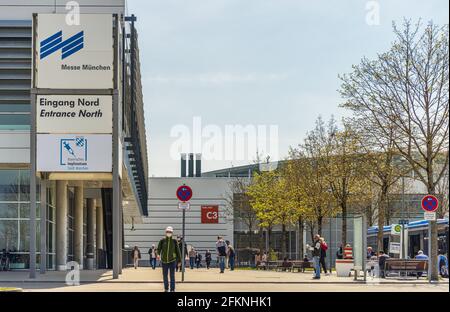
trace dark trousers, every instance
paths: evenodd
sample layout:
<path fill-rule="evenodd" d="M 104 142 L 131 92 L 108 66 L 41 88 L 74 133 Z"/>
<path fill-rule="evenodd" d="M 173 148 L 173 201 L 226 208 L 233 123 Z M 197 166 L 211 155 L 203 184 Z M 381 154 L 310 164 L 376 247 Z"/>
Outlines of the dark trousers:
<path fill-rule="evenodd" d="M 326 261 L 324 260 L 327 258 L 323 257 L 320 257 L 320 266 L 322 267 L 325 274 L 327 273 Z"/>
<path fill-rule="evenodd" d="M 156 268 L 156 258 L 151 258 L 150 260 L 150 264 L 153 270 L 154 269 Z"/>
<path fill-rule="evenodd" d="M 235 258 L 234 256 L 230 256 L 229 259 L 229 267 L 231 271 L 233 271 L 235 266 Z"/>
<path fill-rule="evenodd" d="M 189 258 L 190 262 L 190 268 L 193 269 L 194 269 L 195 259 L 195 257 L 191 257 Z"/>
<path fill-rule="evenodd" d="M 206 263 L 206 268 L 209 269 L 210 268 L 211 260 L 207 260 L 205 261 Z"/>
<path fill-rule="evenodd" d="M 162 263 L 163 278 L 164 284 L 164 288 L 167 292 L 169 289 L 169 282 L 168 280 L 169 276 L 169 272 L 170 274 L 170 291 L 175 291 L 175 275 L 176 261 L 174 261 L 170 263 Z"/>

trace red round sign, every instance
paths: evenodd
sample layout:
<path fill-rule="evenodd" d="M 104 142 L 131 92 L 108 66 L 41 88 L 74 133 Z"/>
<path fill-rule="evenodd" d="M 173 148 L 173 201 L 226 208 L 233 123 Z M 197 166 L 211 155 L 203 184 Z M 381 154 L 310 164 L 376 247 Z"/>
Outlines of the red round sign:
<path fill-rule="evenodd" d="M 431 195 L 426 195 L 422 200 L 422 201 L 421 205 L 423 210 L 427 212 L 433 212 L 437 210 L 438 208 L 439 202 L 437 198 L 435 196 Z"/>
<path fill-rule="evenodd" d="M 188 201 L 192 198 L 192 194 L 193 194 L 192 190 L 189 186 L 183 185 L 177 188 L 176 195 L 179 200 L 183 202 L 187 202 Z"/>

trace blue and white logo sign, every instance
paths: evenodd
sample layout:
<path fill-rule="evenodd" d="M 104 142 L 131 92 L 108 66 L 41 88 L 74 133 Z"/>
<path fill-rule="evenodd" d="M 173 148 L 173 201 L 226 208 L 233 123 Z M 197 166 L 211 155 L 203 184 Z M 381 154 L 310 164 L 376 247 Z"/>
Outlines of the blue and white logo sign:
<path fill-rule="evenodd" d="M 35 84 L 37 88 L 54 89 L 110 89 L 114 87 L 113 81 L 114 73 L 114 51 L 113 18 L 112 14 L 80 14 L 80 23 L 76 25 L 69 25 L 66 21 L 66 14 L 38 14 L 37 18 L 34 41 L 36 59 L 35 66 L 36 71 Z"/>
<path fill-rule="evenodd" d="M 68 165 L 86 166 L 88 159 L 88 142 L 86 138 L 82 137 L 77 137 L 73 138 L 66 138 L 60 140 L 60 165 Z"/>
<path fill-rule="evenodd" d="M 65 134 L 37 134 L 37 171 L 42 172 L 112 172 L 112 136 L 108 134 L 75 134 L 71 135 Z"/>
<path fill-rule="evenodd" d="M 63 33 L 64 32 L 60 31 L 45 39 L 40 42 L 40 58 L 41 60 L 50 55 L 60 50 L 62 51 L 62 58 L 63 60 L 73 54 L 80 50 L 84 47 L 84 31 L 81 31 L 69 38 L 63 41 Z"/>

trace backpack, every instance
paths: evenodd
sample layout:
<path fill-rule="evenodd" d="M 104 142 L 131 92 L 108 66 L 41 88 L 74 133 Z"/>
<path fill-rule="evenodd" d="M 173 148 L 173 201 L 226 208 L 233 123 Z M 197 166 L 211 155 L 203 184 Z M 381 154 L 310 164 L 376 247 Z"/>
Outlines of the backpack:
<path fill-rule="evenodd" d="M 326 243 L 325 242 L 321 244 L 321 247 L 323 251 L 327 251 L 328 247 Z"/>

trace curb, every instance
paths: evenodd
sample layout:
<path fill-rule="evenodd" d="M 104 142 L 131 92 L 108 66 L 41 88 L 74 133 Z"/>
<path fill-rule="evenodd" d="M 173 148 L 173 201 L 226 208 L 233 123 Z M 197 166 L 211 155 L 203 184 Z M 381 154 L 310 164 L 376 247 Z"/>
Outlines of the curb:
<path fill-rule="evenodd" d="M 305 284 L 312 285 L 310 284 L 333 285 L 406 285 L 449 285 L 449 282 L 439 282 L 435 283 L 421 282 L 416 282 L 412 281 L 408 282 L 378 282 L 378 283 L 359 281 L 343 282 L 309 281 L 184 281 L 186 282 L 177 281 L 176 284 L 290 284 L 297 285 Z M 120 281 L 106 280 L 104 281 L 80 281 L 80 285 L 93 284 L 161 284 L 163 281 Z M 2 283 L 38 284 L 40 283 L 45 284 L 65 284 L 65 281 L 49 280 L 45 281 L 29 280 L 23 280 L 21 281 L 1 281 Z"/>
<path fill-rule="evenodd" d="M 23 289 L 21 288 L 11 288 L 5 287 L 7 288 L 0 288 L 0 293 L 18 292 L 23 292 Z"/>

